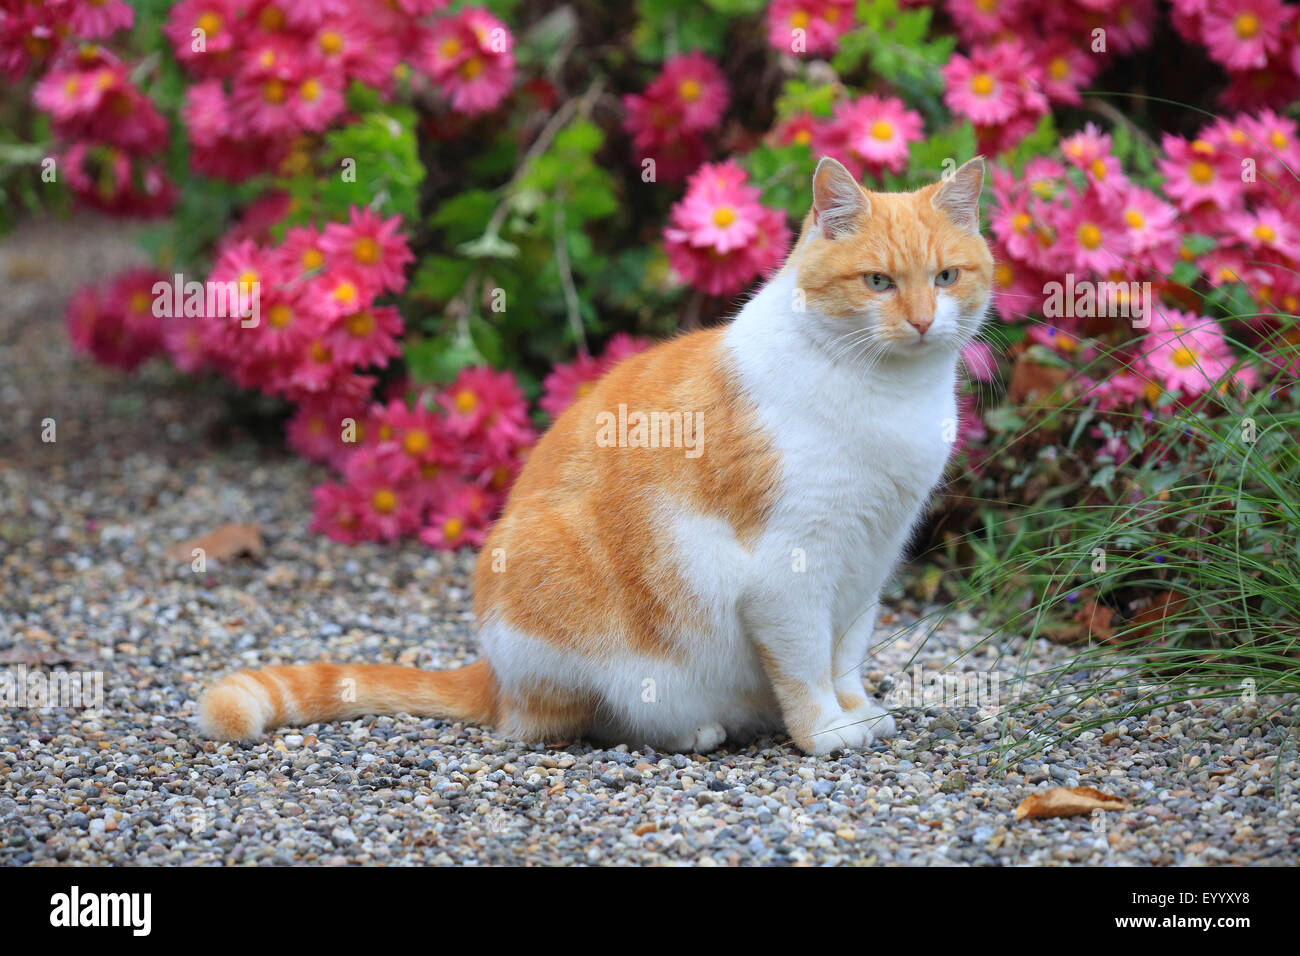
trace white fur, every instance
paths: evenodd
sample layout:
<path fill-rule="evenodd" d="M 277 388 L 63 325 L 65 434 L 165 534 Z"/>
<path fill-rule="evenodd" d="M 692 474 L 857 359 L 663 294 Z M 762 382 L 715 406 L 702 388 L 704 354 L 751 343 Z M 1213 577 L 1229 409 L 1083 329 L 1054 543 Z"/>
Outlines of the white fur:
<path fill-rule="evenodd" d="M 793 309 L 794 268 L 785 269 L 748 303 L 726 333 L 725 344 L 741 386 L 780 455 L 781 473 L 773 510 L 760 537 L 747 548 L 723 519 L 687 511 L 677 501 L 660 502 L 658 524 L 678 558 L 678 570 L 700 615 L 677 635 L 675 659 L 651 659 L 609 649 L 612 640 L 587 640 L 584 653 L 568 652 L 490 619 L 482 627 L 483 646 L 504 688 L 527 687 L 543 681 L 588 690 L 603 702 L 597 736 L 671 749 L 713 749 L 726 734 L 736 738 L 782 726 L 782 710 L 759 651 L 777 664 L 782 675 L 805 686 L 816 710 L 802 742 L 817 754 L 865 746 L 893 732 L 893 720 L 868 699 L 859 672 L 874 630 L 877 599 L 949 457 L 945 426 L 956 426 L 956 363 L 959 346 L 975 332 L 982 316 L 962 316 L 956 300 L 940 292 L 934 324 L 924 343 L 896 347 L 865 357 L 841 349 L 845 320 Z M 846 713 L 836 694 L 863 700 Z M 870 330 L 873 321 L 864 315 L 859 328 Z"/>

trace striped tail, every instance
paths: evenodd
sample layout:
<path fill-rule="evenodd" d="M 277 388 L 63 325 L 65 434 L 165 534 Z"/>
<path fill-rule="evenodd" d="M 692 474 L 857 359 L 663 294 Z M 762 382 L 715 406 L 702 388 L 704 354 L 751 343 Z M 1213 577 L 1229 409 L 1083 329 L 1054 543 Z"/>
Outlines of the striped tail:
<path fill-rule="evenodd" d="M 496 720 L 498 696 L 496 677 L 486 659 L 457 669 L 437 672 L 392 665 L 341 665 L 325 663 L 244 670 L 227 676 L 206 692 L 199 701 L 199 725 L 203 735 L 220 740 L 252 740 L 266 731 L 284 725 L 300 726 L 318 722 L 352 719 L 361 715 L 407 713 L 419 716 L 439 716 L 490 727 Z"/>

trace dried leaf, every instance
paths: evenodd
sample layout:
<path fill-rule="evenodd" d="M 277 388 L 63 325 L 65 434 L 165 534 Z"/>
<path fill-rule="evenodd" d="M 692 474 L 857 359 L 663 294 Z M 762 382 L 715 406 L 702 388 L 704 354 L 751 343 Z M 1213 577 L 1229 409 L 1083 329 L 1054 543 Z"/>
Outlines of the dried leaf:
<path fill-rule="evenodd" d="M 1163 630 L 1166 620 L 1179 614 L 1187 602 L 1187 597 L 1179 592 L 1170 590 L 1158 593 L 1147 607 L 1135 614 L 1132 620 L 1131 636 L 1135 638 L 1148 638 L 1156 636 Z"/>
<path fill-rule="evenodd" d="M 1074 616 L 1073 620 L 1083 626 L 1093 639 L 1105 642 L 1111 642 L 1114 637 L 1112 622 L 1114 610 L 1093 600 L 1088 600 Z"/>
<path fill-rule="evenodd" d="M 244 554 L 259 556 L 265 552 L 265 546 L 258 526 L 253 524 L 232 523 L 223 525 L 208 533 L 168 548 L 166 555 L 169 560 L 188 561 L 192 559 L 194 550 L 201 549 L 207 559 L 222 561 Z"/>
<path fill-rule="evenodd" d="M 1126 801 L 1106 794 L 1092 787 L 1077 787 L 1069 788 L 1055 787 L 1043 792 L 1035 793 L 1024 799 L 1016 808 L 1016 819 L 1020 820 L 1029 817 L 1039 818 L 1072 816 L 1090 813 L 1093 809 L 1114 810 L 1126 810 L 1130 807 Z"/>
<path fill-rule="evenodd" d="M 1067 369 L 1038 363 L 1024 355 L 1017 359 L 1008 388 L 1008 399 L 1015 405 L 1021 405 L 1032 399 L 1044 404 L 1058 389 L 1069 381 L 1071 372 Z"/>

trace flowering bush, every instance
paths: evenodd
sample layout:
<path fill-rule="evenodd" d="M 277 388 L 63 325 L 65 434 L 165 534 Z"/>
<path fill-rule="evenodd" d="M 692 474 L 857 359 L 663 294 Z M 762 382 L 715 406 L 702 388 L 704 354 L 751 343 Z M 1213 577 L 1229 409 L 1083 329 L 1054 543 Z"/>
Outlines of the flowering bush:
<path fill-rule="evenodd" d="M 0 69 L 18 92 L 3 114 L 27 139 L 0 139 L 0 186 L 21 205 L 71 200 L 115 215 L 160 219 L 145 240 L 160 268 L 128 273 L 73 297 L 67 323 L 76 347 L 125 370 L 155 355 L 285 401 L 289 444 L 338 475 L 316 490 L 314 527 L 345 542 L 415 536 L 438 548 L 478 543 L 540 430 L 610 366 L 654 337 L 719 321 L 782 261 L 808 203 L 808 179 L 819 155 L 834 155 L 874 189 L 913 188 L 981 151 L 992 160 L 986 214 L 997 259 L 995 318 L 986 341 L 968 347 L 959 442 L 973 473 L 1004 488 L 993 449 L 1032 402 L 1064 393 L 1087 409 L 1083 434 L 1109 477 L 1135 454 L 1105 415 L 1163 415 L 1232 398 L 1295 372 L 1300 220 L 1291 180 L 1300 158 L 1292 109 L 1300 88 L 1300 14 L 1280 0 L 943 0 L 647 0 L 618 11 L 592 0 L 562 7 L 498 0 L 482 5 L 444 0 L 192 0 L 125 4 L 117 0 L 0 0 Z M 211 289 L 257 290 L 256 303 L 213 309 Z M 1157 95 L 1093 95 L 1093 89 L 1140 89 Z"/>

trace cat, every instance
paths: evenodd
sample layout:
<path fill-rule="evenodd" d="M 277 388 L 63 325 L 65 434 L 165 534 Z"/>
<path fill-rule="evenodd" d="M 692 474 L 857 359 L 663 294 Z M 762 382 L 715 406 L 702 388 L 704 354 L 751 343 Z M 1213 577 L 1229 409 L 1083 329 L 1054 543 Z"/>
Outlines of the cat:
<path fill-rule="evenodd" d="M 315 664 L 244 671 L 225 677 L 200 699 L 200 730 L 220 740 L 253 739 L 269 728 L 397 712 L 460 719 L 532 743 L 587 737 L 706 754 L 725 742 L 784 730 L 802 751 L 817 755 L 870 746 L 895 732 L 892 717 L 870 699 L 859 672 L 874 630 L 879 595 L 949 459 L 955 427 L 958 353 L 978 333 L 989 302 L 994 261 L 979 229 L 984 163 L 978 156 L 936 183 L 909 193 L 868 193 L 838 161 L 823 157 L 813 176 L 811 209 L 787 261 L 726 326 L 686 334 L 622 361 L 558 418 L 533 450 L 478 558 L 474 603 L 484 655 L 468 667 L 438 672 L 398 666 Z M 658 413 L 657 447 L 646 447 L 645 417 Z M 673 428 L 694 422 L 694 452 Z"/>

